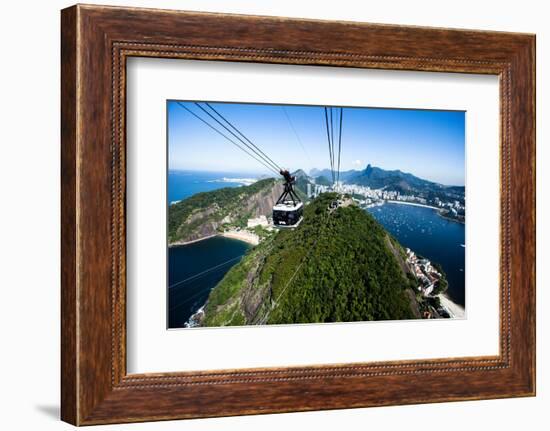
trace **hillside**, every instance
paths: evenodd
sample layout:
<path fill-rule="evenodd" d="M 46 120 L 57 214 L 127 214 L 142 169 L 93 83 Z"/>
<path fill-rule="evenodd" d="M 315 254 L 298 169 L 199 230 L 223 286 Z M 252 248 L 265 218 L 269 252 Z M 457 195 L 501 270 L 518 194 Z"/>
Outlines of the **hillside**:
<path fill-rule="evenodd" d="M 332 185 L 331 181 L 329 181 L 327 177 L 321 175 L 315 178 L 315 184 L 326 186 L 330 186 Z"/>
<path fill-rule="evenodd" d="M 419 317 L 418 309 L 403 262 L 404 253 L 401 247 L 369 214 L 354 206 L 340 207 L 332 212 L 327 209 L 331 201 L 335 198 L 335 194 L 323 194 L 306 206 L 302 224 L 296 230 L 284 230 L 249 251 L 241 261 L 228 272 L 224 278 L 211 292 L 200 324 L 204 326 L 222 326 L 227 325 L 303 323 L 400 319 Z"/>
<path fill-rule="evenodd" d="M 332 174 L 330 169 L 322 169 L 322 170 L 314 168 L 315 169 L 311 169 L 309 175 L 314 178 L 319 177 L 325 177 L 326 179 L 330 179 L 332 178 Z M 350 170 L 346 171 L 341 171 L 340 174 L 340 180 L 346 183 L 348 179 L 358 174 L 361 171 L 353 170 Z"/>
<path fill-rule="evenodd" d="M 456 200 L 464 202 L 465 186 L 448 186 L 420 178 L 410 173 L 407 173 L 400 170 L 387 170 L 368 164 L 364 170 L 353 170 L 340 172 L 340 179 L 343 183 L 370 187 L 372 189 L 383 189 L 392 191 L 396 191 L 402 194 L 415 194 L 430 200 L 437 198 L 449 201 Z M 323 175 L 326 179 L 331 178 L 331 171 L 327 169 L 322 170 L 316 169 L 311 169 L 310 176 L 318 178 Z M 321 182 L 315 180 L 316 183 L 321 184 Z"/>
<path fill-rule="evenodd" d="M 294 185 L 294 189 L 296 193 L 300 200 L 304 202 L 308 202 L 309 200 L 307 193 L 307 185 L 312 182 L 308 175 L 301 169 L 297 170 L 291 174 L 296 177 L 296 181 Z"/>
<path fill-rule="evenodd" d="M 187 242 L 216 234 L 219 230 L 226 226 L 239 227 L 246 226 L 248 218 L 271 214 L 273 206 L 283 189 L 281 181 L 271 178 L 267 178 L 248 186 L 233 188 L 229 187 L 207 192 L 199 193 L 177 203 L 170 205 L 168 211 L 168 241 L 170 245 Z"/>
<path fill-rule="evenodd" d="M 347 182 L 360 185 L 368 186 L 374 189 L 386 187 L 396 191 L 405 192 L 413 190 L 420 191 L 425 191 L 440 186 L 430 181 L 424 180 L 413 175 L 399 170 L 385 170 L 377 167 L 373 167 L 369 164 L 366 169 L 348 178 Z"/>

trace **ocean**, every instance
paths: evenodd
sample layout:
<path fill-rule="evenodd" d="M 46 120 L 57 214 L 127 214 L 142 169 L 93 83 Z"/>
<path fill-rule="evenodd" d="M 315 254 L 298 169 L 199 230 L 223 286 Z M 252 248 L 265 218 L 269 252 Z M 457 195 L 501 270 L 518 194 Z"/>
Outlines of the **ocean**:
<path fill-rule="evenodd" d="M 233 173 L 229 172 L 209 172 L 170 170 L 168 174 L 168 202 L 169 204 L 189 197 L 197 193 L 211 191 L 226 187 L 239 187 L 250 183 L 257 178 L 257 175 Z"/>

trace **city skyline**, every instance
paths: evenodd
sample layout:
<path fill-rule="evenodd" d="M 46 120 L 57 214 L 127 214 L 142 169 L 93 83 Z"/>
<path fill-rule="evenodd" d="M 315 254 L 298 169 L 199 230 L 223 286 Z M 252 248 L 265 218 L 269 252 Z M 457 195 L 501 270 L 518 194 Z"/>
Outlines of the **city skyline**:
<path fill-rule="evenodd" d="M 362 170 L 369 164 L 388 170 L 400 170 L 424 179 L 447 185 L 464 185 L 465 169 L 465 112 L 403 109 L 343 107 L 341 171 Z M 212 106 L 234 124 L 263 151 L 279 165 L 291 170 L 302 169 L 309 173 L 312 168 L 325 169 L 330 167 L 324 110 L 324 106 L 279 105 L 212 102 Z M 237 148 L 186 110 L 184 106 L 223 130 L 192 102 L 167 101 L 168 143 L 168 166 L 170 170 L 186 170 L 259 174 L 274 174 L 257 161 Z"/>

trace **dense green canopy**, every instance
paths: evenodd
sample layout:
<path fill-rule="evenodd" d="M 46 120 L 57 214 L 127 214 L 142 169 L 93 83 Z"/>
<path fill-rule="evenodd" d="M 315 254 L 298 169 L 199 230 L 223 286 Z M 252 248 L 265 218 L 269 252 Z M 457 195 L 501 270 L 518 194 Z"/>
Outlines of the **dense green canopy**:
<path fill-rule="evenodd" d="M 198 193 L 186 199 L 169 206 L 168 213 L 168 237 L 169 243 L 182 239 L 189 233 L 208 222 L 218 222 L 224 218 L 227 214 L 237 215 L 241 220 L 235 220 L 233 224 L 239 226 L 246 226 L 247 219 L 251 214 L 247 213 L 245 204 L 248 198 L 258 193 L 270 193 L 277 180 L 271 178 L 267 178 L 256 182 L 246 187 L 227 187 L 212 191 Z M 201 213 L 194 220 L 190 221 L 190 215 Z"/>
<path fill-rule="evenodd" d="M 339 208 L 331 212 L 327 208 L 335 198 L 336 194 L 323 194 L 305 207 L 303 223 L 294 230 L 285 230 L 266 240 L 247 254 L 225 277 L 211 293 L 206 309 L 206 317 L 202 323 L 207 326 L 270 323 L 309 323 L 399 319 L 414 318 L 410 296 L 406 294 L 412 283 L 407 277 L 400 262 L 403 251 L 401 247 L 372 216 L 354 205 Z"/>

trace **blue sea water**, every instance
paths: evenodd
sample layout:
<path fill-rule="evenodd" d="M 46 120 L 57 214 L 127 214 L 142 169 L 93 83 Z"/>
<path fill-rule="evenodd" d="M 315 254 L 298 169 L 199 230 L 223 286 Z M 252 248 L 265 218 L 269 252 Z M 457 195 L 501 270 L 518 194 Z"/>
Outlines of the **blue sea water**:
<path fill-rule="evenodd" d="M 182 328 L 194 312 L 205 303 L 211 290 L 242 257 L 250 247 L 248 243 L 223 237 L 215 237 L 182 246 L 170 247 L 168 251 L 168 328 Z M 243 182 L 229 180 L 233 179 L 254 178 L 254 175 L 243 173 L 218 172 L 174 171 L 168 171 L 168 204 L 187 198 L 197 193 L 215 190 L 226 187 L 241 187 Z"/>
<path fill-rule="evenodd" d="M 168 204 L 172 203 L 189 197 L 197 193 L 211 191 L 226 187 L 240 187 L 244 183 L 236 181 L 229 181 L 232 180 L 247 178 L 255 178 L 255 175 L 226 172 L 204 172 L 194 171 L 170 170 L 168 174 Z"/>
<path fill-rule="evenodd" d="M 446 274 L 449 285 L 447 293 L 450 298 L 457 303 L 464 306 L 465 298 L 465 225 L 442 217 L 434 209 L 423 207 L 391 203 L 385 203 L 384 205 L 367 209 L 402 245 L 427 258 L 441 265 Z"/>
<path fill-rule="evenodd" d="M 242 241 L 221 237 L 213 237 L 198 242 L 182 246 L 170 247 L 168 255 L 168 272 L 169 276 L 168 289 L 168 328 L 182 328 L 188 320 L 206 301 L 211 290 L 224 276 L 230 268 L 239 262 L 242 257 L 251 246 Z"/>

